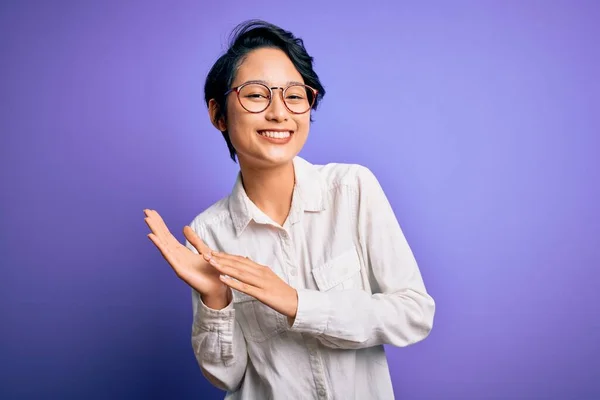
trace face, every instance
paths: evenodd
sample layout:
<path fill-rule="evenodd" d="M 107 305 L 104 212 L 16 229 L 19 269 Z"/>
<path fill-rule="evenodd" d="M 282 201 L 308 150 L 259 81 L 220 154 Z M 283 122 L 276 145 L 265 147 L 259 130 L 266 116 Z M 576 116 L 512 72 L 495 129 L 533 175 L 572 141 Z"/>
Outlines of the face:
<path fill-rule="evenodd" d="M 287 109 L 282 99 L 280 89 L 274 89 L 271 103 L 266 110 L 259 113 L 252 113 L 243 108 L 239 101 L 235 91 L 227 95 L 227 120 L 221 122 L 220 130 L 227 129 L 233 146 L 236 150 L 241 166 L 256 168 L 268 168 L 290 163 L 303 147 L 308 135 L 310 123 L 310 110 L 303 114 L 294 114 Z M 263 48 L 250 52 L 240 66 L 236 74 L 232 87 L 236 87 L 248 81 L 261 81 L 270 87 L 285 87 L 292 82 L 304 83 L 302 77 L 286 54 L 279 49 Z"/>

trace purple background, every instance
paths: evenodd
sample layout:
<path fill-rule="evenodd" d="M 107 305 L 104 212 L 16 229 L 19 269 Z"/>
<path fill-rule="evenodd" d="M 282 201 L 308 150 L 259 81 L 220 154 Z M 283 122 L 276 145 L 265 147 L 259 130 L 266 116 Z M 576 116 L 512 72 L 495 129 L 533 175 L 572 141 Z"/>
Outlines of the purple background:
<path fill-rule="evenodd" d="M 387 348 L 397 398 L 406 399 L 600 399 L 599 321 L 600 205 L 600 78 L 600 1 L 444 1 L 423 3 L 334 5 L 323 2 L 117 2 L 3 2 L 0 6 L 0 249 L 1 259 L 0 398 L 173 399 L 215 399 L 223 396 L 202 377 L 191 350 L 191 301 L 189 288 L 177 279 L 147 238 L 142 209 L 157 208 L 179 239 L 185 223 L 231 190 L 238 167 L 230 161 L 224 141 L 208 121 L 202 88 L 207 71 L 223 50 L 231 27 L 254 16 L 282 25 L 303 38 L 328 91 L 301 156 L 314 163 L 351 162 L 366 165 L 378 175 L 419 262 L 426 284 L 438 303 L 434 330 L 424 342 L 406 349 Z"/>

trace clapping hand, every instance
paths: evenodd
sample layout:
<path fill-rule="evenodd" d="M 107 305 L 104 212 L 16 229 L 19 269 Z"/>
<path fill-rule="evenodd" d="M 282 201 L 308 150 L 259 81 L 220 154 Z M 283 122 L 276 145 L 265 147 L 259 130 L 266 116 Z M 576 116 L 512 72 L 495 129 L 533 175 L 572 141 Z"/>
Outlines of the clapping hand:
<path fill-rule="evenodd" d="M 208 263 L 203 257 L 211 251 L 189 226 L 185 226 L 183 230 L 184 235 L 191 245 L 197 250 L 199 254 L 193 252 L 177 240 L 170 232 L 159 213 L 154 210 L 145 209 L 144 212 L 146 216 L 145 221 L 151 231 L 147 236 L 155 245 L 180 279 L 184 281 L 201 295 L 203 301 L 209 308 L 222 309 L 231 301 L 231 290 L 219 278 L 220 272 Z"/>
<path fill-rule="evenodd" d="M 204 259 L 210 263 L 213 267 L 221 273 L 220 280 L 228 286 L 255 298 L 271 308 L 288 317 L 288 322 L 292 324 L 296 314 L 298 304 L 297 291 L 285 282 L 268 267 L 263 265 L 258 264 L 246 257 L 231 255 L 221 252 L 212 251 L 208 254 L 204 254 Z"/>

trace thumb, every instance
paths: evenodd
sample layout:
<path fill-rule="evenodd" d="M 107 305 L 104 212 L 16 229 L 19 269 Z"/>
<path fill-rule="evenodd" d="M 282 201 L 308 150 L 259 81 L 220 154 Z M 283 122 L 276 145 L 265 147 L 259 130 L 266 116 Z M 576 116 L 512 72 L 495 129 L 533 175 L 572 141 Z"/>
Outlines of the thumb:
<path fill-rule="evenodd" d="M 183 230 L 184 235 L 191 245 L 201 254 L 206 254 L 210 252 L 210 249 L 202 240 L 190 226 L 185 226 Z"/>

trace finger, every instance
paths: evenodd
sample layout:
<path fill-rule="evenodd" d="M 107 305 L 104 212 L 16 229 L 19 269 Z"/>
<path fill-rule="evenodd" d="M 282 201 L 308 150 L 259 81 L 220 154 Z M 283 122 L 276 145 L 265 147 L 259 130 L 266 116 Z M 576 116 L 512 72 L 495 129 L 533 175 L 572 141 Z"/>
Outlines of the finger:
<path fill-rule="evenodd" d="M 151 231 L 156 237 L 160 239 L 162 243 L 166 246 L 172 247 L 176 247 L 180 244 L 174 236 L 168 231 L 165 234 L 165 230 L 160 228 L 156 226 L 156 220 L 149 218 L 146 222 Z"/>
<path fill-rule="evenodd" d="M 186 225 L 183 229 L 184 235 L 191 245 L 195 247 L 198 250 L 199 254 L 210 254 L 210 249 L 196 233 L 191 227 Z"/>
<path fill-rule="evenodd" d="M 156 225 L 158 229 L 162 231 L 162 232 L 165 236 L 172 235 L 165 222 L 161 216 L 157 211 L 153 210 L 151 210 L 151 215 L 154 221 L 156 221 Z"/>
<path fill-rule="evenodd" d="M 262 288 L 262 280 L 256 270 L 245 265 L 229 260 L 218 260 L 214 257 L 209 260 L 210 264 L 222 274 L 227 275 L 245 283 Z"/>
<path fill-rule="evenodd" d="M 147 235 L 147 236 L 154 244 L 159 250 L 161 254 L 173 269 L 176 271 L 176 265 L 178 265 L 178 260 L 175 253 L 171 251 L 169 247 L 157 236 L 151 233 Z"/>
<path fill-rule="evenodd" d="M 164 244 L 169 246 L 176 247 L 180 246 L 180 243 L 169 230 L 161 216 L 157 212 L 153 210 L 149 210 L 149 216 L 145 220 L 147 224 L 151 230 L 156 236 L 160 237 Z"/>
<path fill-rule="evenodd" d="M 264 267 L 254 262 L 247 258 L 239 256 L 235 256 L 227 255 L 223 256 L 224 253 L 220 253 L 212 251 L 210 258 L 206 261 L 210 261 L 210 259 L 214 259 L 218 264 L 225 266 L 233 267 L 245 272 L 251 273 L 258 276 L 263 272 L 262 270 Z"/>
<path fill-rule="evenodd" d="M 151 233 L 146 236 L 153 242 L 153 243 L 163 255 L 164 255 L 169 252 L 168 248 L 161 238 L 156 235 L 152 233 Z"/>
<path fill-rule="evenodd" d="M 154 234 L 164 237 L 168 236 L 170 233 L 163 220 L 158 213 L 152 210 L 148 210 L 147 217 L 145 218 L 145 222 Z"/>
<path fill-rule="evenodd" d="M 222 252 L 211 251 L 211 256 L 217 257 L 217 260 L 228 260 L 246 265 L 258 269 L 266 267 L 251 260 L 250 258 L 237 255 L 233 255 Z"/>
<path fill-rule="evenodd" d="M 153 217 L 146 217 L 144 220 L 144 221 L 150 230 L 153 234 L 161 237 L 163 236 L 162 232 L 157 228 L 155 222 L 152 218 Z"/>
<path fill-rule="evenodd" d="M 220 275 L 220 280 L 225 284 L 231 288 L 237 290 L 255 298 L 256 298 L 258 301 L 262 291 L 260 288 L 256 287 L 244 282 L 238 281 L 229 277 L 225 275 Z"/>
<path fill-rule="evenodd" d="M 154 233 L 159 236 L 165 241 L 169 243 L 176 244 L 173 242 L 178 242 L 177 240 L 171 233 L 163 219 L 157 211 L 153 210 L 149 210 L 147 219 L 147 223 Z"/>

